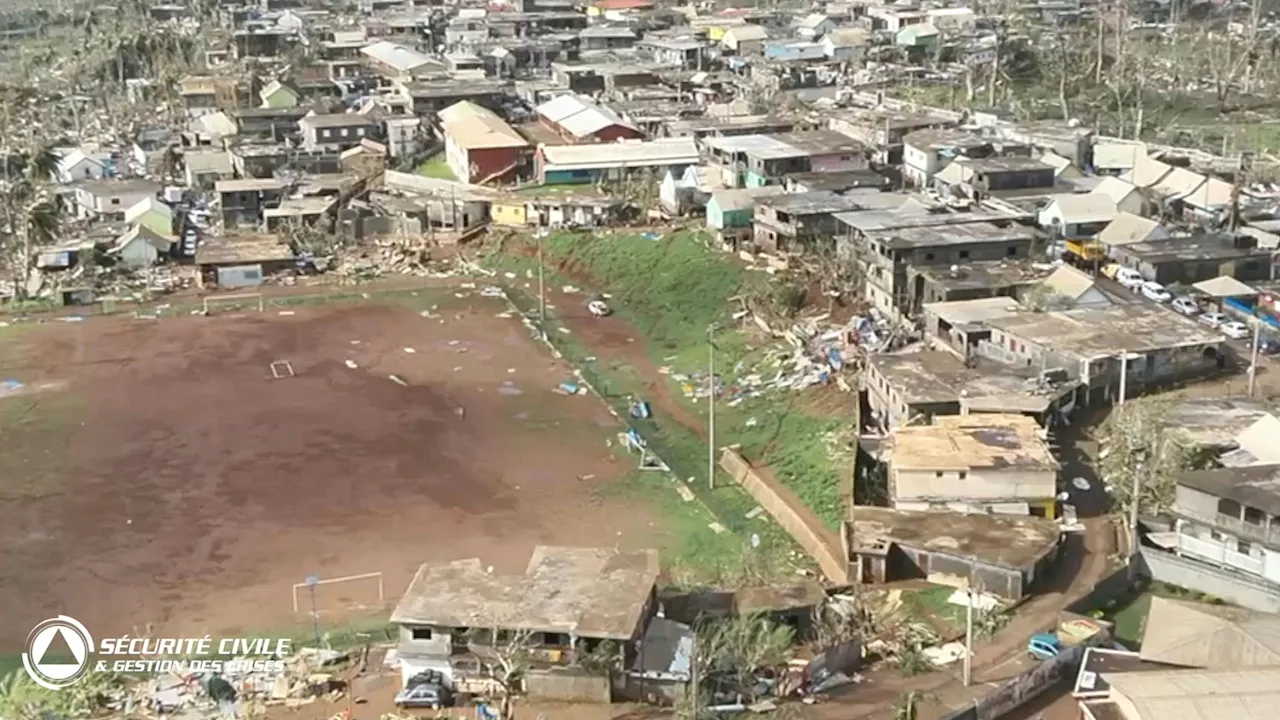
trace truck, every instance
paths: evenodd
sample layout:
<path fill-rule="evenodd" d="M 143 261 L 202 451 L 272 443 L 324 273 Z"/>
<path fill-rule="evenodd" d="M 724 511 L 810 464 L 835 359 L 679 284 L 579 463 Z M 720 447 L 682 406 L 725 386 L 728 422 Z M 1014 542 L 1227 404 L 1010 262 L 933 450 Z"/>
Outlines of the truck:
<path fill-rule="evenodd" d="M 1092 268 L 1105 262 L 1105 249 L 1100 242 L 1092 238 L 1074 238 L 1065 240 L 1064 247 L 1064 260 L 1073 265 L 1083 268 Z"/>

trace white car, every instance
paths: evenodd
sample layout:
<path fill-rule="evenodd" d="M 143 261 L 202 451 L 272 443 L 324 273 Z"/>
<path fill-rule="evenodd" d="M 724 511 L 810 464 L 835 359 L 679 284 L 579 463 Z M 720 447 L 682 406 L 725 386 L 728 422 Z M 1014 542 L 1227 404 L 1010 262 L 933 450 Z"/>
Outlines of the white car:
<path fill-rule="evenodd" d="M 1146 281 L 1137 271 L 1127 268 L 1119 268 L 1116 272 L 1115 278 L 1118 283 L 1127 288 L 1134 291 L 1140 291 Z"/>
<path fill-rule="evenodd" d="M 599 300 L 593 300 L 588 303 L 588 309 L 591 314 L 596 317 L 605 317 L 611 315 L 612 311 L 607 304 Z"/>
<path fill-rule="evenodd" d="M 1162 303 L 1170 301 L 1172 297 L 1170 293 L 1161 285 L 1155 282 L 1145 282 L 1141 284 L 1140 290 L 1143 296 L 1158 303 Z"/>
<path fill-rule="evenodd" d="M 1231 339 L 1242 339 L 1248 337 L 1250 333 L 1248 328 L 1244 323 L 1236 321 L 1230 321 L 1219 326 L 1218 330 Z"/>
<path fill-rule="evenodd" d="M 1210 312 L 1199 316 L 1198 321 L 1211 327 L 1218 327 L 1229 320 L 1225 314 L 1218 312 Z"/>
<path fill-rule="evenodd" d="M 1173 299 L 1171 306 L 1175 311 L 1187 316 L 1194 316 L 1200 313 L 1200 309 L 1197 303 L 1191 297 L 1182 296 Z"/>

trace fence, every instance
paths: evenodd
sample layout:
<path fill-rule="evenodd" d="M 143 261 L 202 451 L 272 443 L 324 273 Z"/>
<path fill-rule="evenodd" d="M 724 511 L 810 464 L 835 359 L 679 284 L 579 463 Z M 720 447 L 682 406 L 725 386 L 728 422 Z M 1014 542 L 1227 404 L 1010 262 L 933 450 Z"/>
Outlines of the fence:
<path fill-rule="evenodd" d="M 1042 662 L 1007 681 L 993 692 L 975 701 L 971 705 L 944 716 L 942 720 L 995 720 L 1028 702 L 1044 691 L 1078 672 L 1087 644 L 1081 644 L 1065 650 L 1053 658 Z"/>

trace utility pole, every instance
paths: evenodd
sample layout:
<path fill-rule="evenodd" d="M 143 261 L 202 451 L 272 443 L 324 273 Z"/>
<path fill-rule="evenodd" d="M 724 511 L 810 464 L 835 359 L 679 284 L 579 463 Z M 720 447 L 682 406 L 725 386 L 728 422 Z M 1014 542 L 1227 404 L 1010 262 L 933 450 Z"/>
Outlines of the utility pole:
<path fill-rule="evenodd" d="M 715 490 L 715 471 L 716 467 L 715 448 L 715 407 L 716 387 L 715 364 L 715 324 L 708 326 L 708 365 L 709 387 L 708 401 L 709 405 L 708 444 L 708 453 L 709 489 Z"/>
<path fill-rule="evenodd" d="M 1127 385 L 1128 363 L 1130 355 L 1127 350 L 1120 355 L 1121 365 L 1119 387 L 1119 399 L 1118 404 L 1122 405 L 1125 403 L 1127 394 Z"/>
<path fill-rule="evenodd" d="M 967 584 L 966 589 L 967 600 L 966 609 L 965 651 L 963 669 L 963 682 L 966 687 L 971 685 L 973 634 L 973 609 L 974 597 L 972 586 Z"/>
<path fill-rule="evenodd" d="M 537 238 L 538 272 L 538 282 L 539 316 L 540 324 L 544 337 L 546 336 L 546 310 L 544 276 L 543 233 L 541 230 L 536 234 Z"/>
<path fill-rule="evenodd" d="M 1255 386 L 1258 367 L 1261 327 L 1262 323 L 1260 318 L 1254 317 L 1254 330 L 1251 353 L 1251 363 L 1248 370 L 1248 397 L 1253 398 L 1255 391 Z"/>

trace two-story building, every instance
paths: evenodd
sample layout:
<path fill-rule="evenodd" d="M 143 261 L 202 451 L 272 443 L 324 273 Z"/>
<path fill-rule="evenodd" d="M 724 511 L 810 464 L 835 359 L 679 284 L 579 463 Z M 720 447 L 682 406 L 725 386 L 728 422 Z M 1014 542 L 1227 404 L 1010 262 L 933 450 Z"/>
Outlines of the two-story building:
<path fill-rule="evenodd" d="M 810 172 L 838 172 L 864 170 L 869 167 L 870 150 L 862 143 L 852 138 L 830 130 L 811 130 L 770 135 L 758 134 L 706 138 L 704 142 L 711 164 L 718 169 L 721 182 L 727 187 L 757 187 L 781 183 L 786 175 Z"/>
<path fill-rule="evenodd" d="M 124 220 L 127 210 L 147 198 L 158 196 L 162 186 L 152 181 L 143 179 L 124 179 L 118 180 L 104 179 L 82 182 L 74 185 L 75 216 L 84 219 L 107 220 Z"/>
<path fill-rule="evenodd" d="M 1175 519 L 1173 533 L 1152 533 L 1148 539 L 1167 550 L 1144 550 L 1144 558 L 1156 579 L 1215 596 L 1237 605 L 1266 612 L 1280 612 L 1280 463 L 1243 467 L 1202 470 L 1183 473 L 1176 478 L 1175 498 L 1171 512 Z"/>
<path fill-rule="evenodd" d="M 507 642 L 518 633 L 526 636 L 535 658 L 532 676 L 576 665 L 580 657 L 606 641 L 617 643 L 628 667 L 638 653 L 637 644 L 657 606 L 655 585 L 659 570 L 658 552 L 651 550 L 623 552 L 611 548 L 535 547 L 525 572 L 517 575 L 490 572 L 478 558 L 442 563 L 426 563 L 420 567 L 391 615 L 391 622 L 399 626 L 400 641 L 398 651 L 405 680 L 424 669 L 438 670 L 459 685 L 486 677 L 482 666 L 492 660 L 486 649 L 496 642 Z"/>
<path fill-rule="evenodd" d="M 356 146 L 365 138 L 374 139 L 378 136 L 379 122 L 375 119 L 359 113 L 333 113 L 331 114 L 312 114 L 301 119 L 298 124 L 302 132 L 304 149 L 311 151 L 341 152 Z"/>
<path fill-rule="evenodd" d="M 1012 216 L 995 211 L 975 210 L 962 213 L 933 212 L 912 200 L 913 208 L 900 208 L 894 211 L 866 211 L 842 213 L 835 216 L 845 229 L 838 240 L 839 254 L 857 264 L 863 270 L 865 295 L 878 309 L 892 317 L 915 314 L 926 301 L 926 281 L 919 275 L 909 284 L 908 269 L 914 266 L 962 266 L 970 262 L 1028 258 L 1039 234 L 1034 230 L 1014 223 Z"/>
<path fill-rule="evenodd" d="M 244 178 L 217 181 L 214 187 L 219 199 L 219 207 L 224 228 L 259 228 L 264 220 L 264 211 L 269 208 L 278 207 L 289 186 L 286 182 L 273 178 Z"/>
<path fill-rule="evenodd" d="M 800 252 L 809 243 L 820 238 L 830 238 L 837 232 L 839 225 L 832 214 L 860 207 L 855 198 L 836 194 L 828 191 L 814 191 L 805 193 L 783 194 L 758 199 L 755 204 L 754 215 L 754 238 L 757 248 L 767 252 L 789 251 Z"/>
<path fill-rule="evenodd" d="M 923 129 L 903 135 L 902 173 L 905 182 L 918 187 L 929 186 L 933 177 L 952 162 L 960 157 L 979 158 L 989 156 L 994 152 L 991 139 L 969 131 L 948 129 Z"/>
<path fill-rule="evenodd" d="M 1058 464 L 1043 436 L 1043 430 L 1033 418 L 1018 414 L 972 414 L 968 415 L 935 417 L 933 425 L 901 427 L 892 433 L 888 444 L 889 494 L 891 506 L 897 509 L 924 511 L 939 510 L 1055 517 Z"/>

